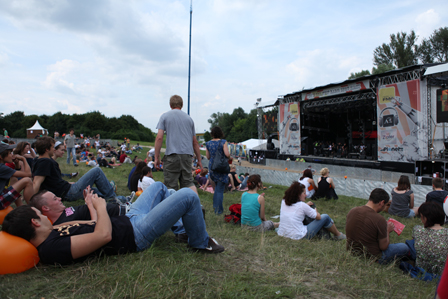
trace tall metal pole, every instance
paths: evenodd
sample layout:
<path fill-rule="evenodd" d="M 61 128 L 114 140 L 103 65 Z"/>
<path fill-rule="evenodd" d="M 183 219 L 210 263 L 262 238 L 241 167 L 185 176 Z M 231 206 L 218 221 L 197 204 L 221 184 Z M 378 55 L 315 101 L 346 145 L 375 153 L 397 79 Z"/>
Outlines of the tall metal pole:
<path fill-rule="evenodd" d="M 189 43 L 189 62 L 188 81 L 188 115 L 190 115 L 190 85 L 191 67 L 191 40 L 192 22 L 192 0 L 190 2 L 190 24 Z"/>

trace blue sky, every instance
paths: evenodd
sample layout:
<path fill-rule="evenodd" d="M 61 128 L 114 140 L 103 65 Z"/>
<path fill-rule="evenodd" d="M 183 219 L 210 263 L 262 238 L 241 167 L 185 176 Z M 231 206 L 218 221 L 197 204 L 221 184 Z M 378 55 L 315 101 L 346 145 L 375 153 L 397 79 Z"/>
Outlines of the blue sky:
<path fill-rule="evenodd" d="M 184 111 L 187 111 L 189 14 L 190 1 L 48 0 L 0 0 L 0 111 L 7 114 L 21 109 L 26 114 L 82 113 L 97 110 L 109 117 L 129 114 L 154 131 L 160 115 L 169 109 L 169 97 L 176 93 L 184 98 Z M 335 1 L 243 0 L 194 0 L 193 5 L 192 65 L 190 114 L 195 121 L 197 133 L 209 129 L 208 119 L 213 112 L 231 112 L 239 106 L 249 113 L 258 97 L 264 104 L 275 101 L 277 96 L 308 88 L 344 80 L 353 72 L 372 68 L 373 50 L 384 42 L 389 42 L 389 35 L 396 32 L 415 30 L 420 39 L 429 36 L 434 30 L 448 25 L 441 16 L 448 11 L 448 1 Z"/>

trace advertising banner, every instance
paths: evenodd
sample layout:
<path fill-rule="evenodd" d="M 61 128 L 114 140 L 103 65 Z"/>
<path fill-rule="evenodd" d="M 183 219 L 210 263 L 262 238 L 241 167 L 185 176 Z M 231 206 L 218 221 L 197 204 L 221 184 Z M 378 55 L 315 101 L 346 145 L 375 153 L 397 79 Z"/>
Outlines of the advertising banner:
<path fill-rule="evenodd" d="M 378 87 L 377 109 L 378 151 L 378 160 L 383 161 L 391 161 L 412 162 L 418 160 L 425 159 L 428 154 L 427 142 L 428 134 L 425 123 L 426 124 L 422 110 L 422 100 L 420 86 L 420 79 L 383 86 Z"/>
<path fill-rule="evenodd" d="M 281 104 L 279 108 L 280 121 L 279 124 L 279 132 L 280 152 L 281 154 L 300 155 L 301 153 L 301 147 L 300 140 L 301 136 L 300 131 L 300 107 L 298 102 L 289 103 Z"/>
<path fill-rule="evenodd" d="M 437 98 L 436 102 L 437 112 L 436 119 L 437 117 L 437 123 L 443 123 L 448 122 L 448 89 L 438 89 L 437 92 Z"/>
<path fill-rule="evenodd" d="M 322 98 L 332 96 L 363 90 L 369 88 L 369 80 L 364 80 L 364 81 L 346 84 L 341 85 L 328 88 L 307 93 L 302 93 L 302 100 L 306 100 Z"/>

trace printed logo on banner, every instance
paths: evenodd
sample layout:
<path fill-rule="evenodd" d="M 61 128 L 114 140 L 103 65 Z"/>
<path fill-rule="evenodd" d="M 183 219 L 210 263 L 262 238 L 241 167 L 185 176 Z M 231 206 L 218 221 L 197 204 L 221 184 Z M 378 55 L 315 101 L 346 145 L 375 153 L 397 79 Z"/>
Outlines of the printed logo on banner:
<path fill-rule="evenodd" d="M 393 144 L 397 144 L 397 130 L 382 130 L 381 133 L 381 139 L 383 142 L 384 143 Z"/>
<path fill-rule="evenodd" d="M 290 107 L 290 113 L 294 115 L 298 114 L 298 104 L 291 104 Z"/>
<path fill-rule="evenodd" d="M 382 104 L 390 103 L 394 98 L 395 100 L 395 87 L 388 87 L 386 88 L 381 88 L 379 91 L 379 103 Z"/>

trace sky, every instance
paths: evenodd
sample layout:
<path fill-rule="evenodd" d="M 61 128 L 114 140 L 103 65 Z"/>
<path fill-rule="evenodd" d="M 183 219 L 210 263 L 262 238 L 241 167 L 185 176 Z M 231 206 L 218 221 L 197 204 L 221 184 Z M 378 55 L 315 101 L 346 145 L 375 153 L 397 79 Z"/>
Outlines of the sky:
<path fill-rule="evenodd" d="M 88 0 L 0 0 L 0 109 L 5 115 L 15 111 L 23 111 L 27 114 L 51 115 L 59 111 L 69 114 L 99 111 L 108 117 L 131 115 L 141 123 L 155 132 L 158 120 L 163 113 L 169 110 L 169 97 L 178 93 L 184 100 L 184 113 L 188 108 L 188 76 L 190 1 Z M 429 37 L 434 30 L 448 25 L 443 13 L 448 11 L 448 1 L 417 0 L 395 1 L 319 1 L 280 0 L 193 0 L 190 100 L 190 115 L 194 121 L 197 134 L 209 129 L 208 120 L 213 112 L 232 113 L 235 108 L 242 107 L 248 114 L 258 98 L 262 98 L 261 106 L 272 103 L 281 95 L 345 80 L 350 73 L 373 68 L 373 52 L 376 47 L 389 42 L 391 33 L 415 31 L 420 40 Z"/>

